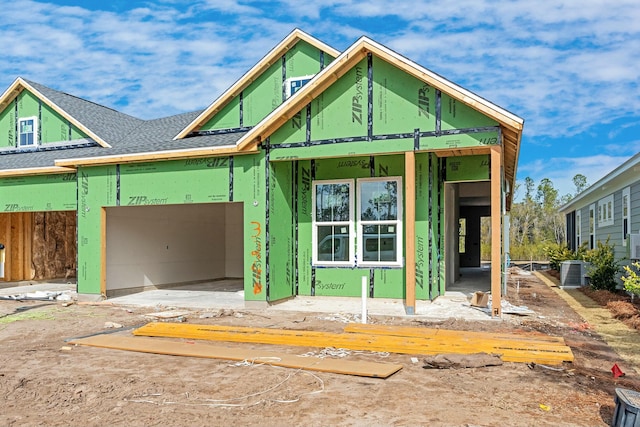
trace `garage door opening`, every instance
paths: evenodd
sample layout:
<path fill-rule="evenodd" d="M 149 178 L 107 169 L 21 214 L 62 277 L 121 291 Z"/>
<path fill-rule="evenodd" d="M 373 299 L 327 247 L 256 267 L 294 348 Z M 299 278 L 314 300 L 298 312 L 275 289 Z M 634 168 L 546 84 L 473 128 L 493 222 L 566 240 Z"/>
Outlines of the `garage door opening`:
<path fill-rule="evenodd" d="M 106 293 L 108 298 L 149 290 L 171 288 L 175 289 L 220 292 L 237 292 L 243 290 L 243 203 L 211 203 L 203 204 L 149 206 L 130 206 L 106 208 Z"/>

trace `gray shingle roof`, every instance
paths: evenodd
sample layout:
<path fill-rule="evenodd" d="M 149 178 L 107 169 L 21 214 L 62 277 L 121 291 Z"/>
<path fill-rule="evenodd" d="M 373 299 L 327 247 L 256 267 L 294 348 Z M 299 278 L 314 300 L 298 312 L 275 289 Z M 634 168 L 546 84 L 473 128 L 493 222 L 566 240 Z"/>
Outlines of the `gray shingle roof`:
<path fill-rule="evenodd" d="M 109 144 L 116 143 L 132 129 L 144 121 L 128 115 L 84 99 L 62 92 L 47 87 L 38 83 L 24 79 L 27 83 L 37 90 L 50 100 Z"/>
<path fill-rule="evenodd" d="M 85 126 L 104 139 L 112 148 L 97 146 L 83 146 L 53 150 L 41 150 L 5 153 L 0 152 L 0 170 L 6 170 L 55 166 L 55 160 L 147 153 L 184 149 L 229 146 L 235 144 L 246 132 L 196 136 L 173 141 L 173 138 L 199 115 L 201 111 L 187 113 L 151 120 L 141 120 L 114 110 L 74 96 L 48 88 L 40 84 L 24 80 Z"/>

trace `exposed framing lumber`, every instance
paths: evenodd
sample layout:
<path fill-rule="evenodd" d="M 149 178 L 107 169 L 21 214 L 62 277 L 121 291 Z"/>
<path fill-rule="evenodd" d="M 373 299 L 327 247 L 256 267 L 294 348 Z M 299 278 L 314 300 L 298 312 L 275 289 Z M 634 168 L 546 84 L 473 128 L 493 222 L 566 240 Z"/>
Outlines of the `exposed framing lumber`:
<path fill-rule="evenodd" d="M 226 146 L 217 148 L 199 148 L 175 150 L 171 150 L 155 152 L 139 153 L 127 155 L 120 155 L 80 158 L 57 160 L 55 162 L 56 166 L 63 167 L 71 167 L 135 163 L 139 162 L 156 161 L 176 160 L 180 159 L 222 156 L 245 154 L 253 154 L 259 151 L 257 147 L 252 150 L 239 152 L 235 146 Z"/>
<path fill-rule="evenodd" d="M 76 172 L 75 168 L 63 167 L 52 166 L 52 167 L 29 168 L 13 169 L 6 169 L 0 171 L 0 178 L 6 177 L 23 176 L 37 175 L 58 174 L 74 173 Z"/>
<path fill-rule="evenodd" d="M 18 77 L 6 91 L 0 97 L 0 111 L 19 94 L 26 89 L 52 109 L 66 119 L 96 142 L 103 147 L 108 148 L 112 147 L 108 143 L 65 111 L 20 77 Z"/>
<path fill-rule="evenodd" d="M 447 353 L 470 354 L 480 352 L 499 354 L 503 361 L 513 362 L 557 364 L 574 359 L 571 349 L 562 343 L 553 341 L 529 339 L 525 340 L 492 339 L 491 333 L 469 333 L 472 338 L 468 339 L 466 334 L 461 336 L 430 334 L 391 334 L 364 332 L 335 333 L 306 330 L 291 330 L 234 326 L 185 324 L 152 322 L 132 332 L 137 336 L 168 337 L 190 339 L 312 347 L 332 347 L 366 351 L 382 351 L 403 354 L 438 354 Z"/>
<path fill-rule="evenodd" d="M 502 164 L 502 154 L 500 146 L 492 146 L 490 155 L 491 195 L 491 286 L 492 304 L 491 309 L 493 317 L 501 317 L 501 280 L 502 274 L 501 270 L 502 266 L 501 256 L 502 250 L 502 244 L 501 240 L 502 226 L 501 216 L 502 212 L 501 200 Z"/>
<path fill-rule="evenodd" d="M 406 289 L 405 304 L 405 309 L 408 315 L 415 314 L 416 298 L 416 267 L 415 244 L 415 219 L 416 215 L 415 208 L 416 189 L 415 182 L 415 154 L 412 150 L 405 153 L 405 186 L 404 190 L 405 210 L 405 285 Z"/>
<path fill-rule="evenodd" d="M 299 29 L 295 29 L 242 77 L 209 106 L 173 139 L 176 140 L 184 138 L 197 128 L 203 125 L 226 106 L 229 102 L 237 96 L 271 66 L 281 60 L 282 56 L 300 41 L 304 41 L 324 52 L 336 57 L 340 55 L 339 51 L 316 39 Z"/>

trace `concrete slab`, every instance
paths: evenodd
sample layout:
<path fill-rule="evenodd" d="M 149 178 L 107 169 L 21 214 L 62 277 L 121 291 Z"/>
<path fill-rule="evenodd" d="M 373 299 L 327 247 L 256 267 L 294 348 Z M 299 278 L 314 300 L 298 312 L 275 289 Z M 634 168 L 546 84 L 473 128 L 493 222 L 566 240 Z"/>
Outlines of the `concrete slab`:
<path fill-rule="evenodd" d="M 362 299 L 355 297 L 298 296 L 281 302 L 273 303 L 264 307 L 256 306 L 244 301 L 243 290 L 235 290 L 227 284 L 213 283 L 194 286 L 182 286 L 177 288 L 152 290 L 112 298 L 108 300 L 115 305 L 162 308 L 199 309 L 219 309 L 246 310 L 270 312 L 283 311 L 329 313 L 336 316 L 345 315 L 351 319 L 360 319 L 362 314 Z M 472 286 L 465 286 L 464 289 L 448 292 L 432 301 L 416 301 L 415 314 L 407 315 L 405 308 L 404 301 L 400 299 L 367 298 L 367 315 L 376 316 L 415 317 L 434 319 L 444 319 L 453 318 L 471 320 L 493 320 L 489 314 L 470 306 L 471 291 L 478 289 Z M 61 291 L 76 292 L 76 283 L 39 283 L 29 285 L 0 289 L 0 295 L 12 295 L 29 292 L 42 291 Z"/>

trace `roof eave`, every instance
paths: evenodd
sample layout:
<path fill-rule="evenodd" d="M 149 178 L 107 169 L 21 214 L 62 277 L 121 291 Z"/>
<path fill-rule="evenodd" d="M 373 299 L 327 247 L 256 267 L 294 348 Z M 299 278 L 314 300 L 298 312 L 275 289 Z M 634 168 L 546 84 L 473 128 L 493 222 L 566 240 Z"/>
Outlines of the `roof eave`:
<path fill-rule="evenodd" d="M 198 148 L 158 151 L 129 154 L 79 158 L 65 159 L 55 161 L 56 166 L 65 167 L 95 166 L 156 161 L 176 160 L 190 158 L 196 158 L 256 153 L 258 149 L 247 151 L 239 152 L 234 144 L 227 146 Z"/>
<path fill-rule="evenodd" d="M 57 174 L 74 173 L 77 171 L 73 168 L 58 166 L 52 166 L 50 167 L 38 167 L 30 168 L 10 169 L 0 170 L 0 177 L 4 178 L 7 177 L 25 176 Z"/>

